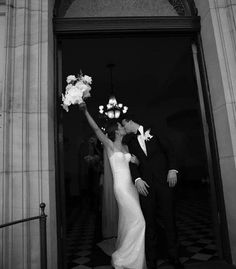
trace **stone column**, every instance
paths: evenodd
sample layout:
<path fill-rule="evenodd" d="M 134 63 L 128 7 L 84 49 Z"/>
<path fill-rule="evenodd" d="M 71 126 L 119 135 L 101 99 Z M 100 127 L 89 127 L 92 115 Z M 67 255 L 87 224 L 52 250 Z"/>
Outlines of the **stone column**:
<path fill-rule="evenodd" d="M 56 239 L 55 179 L 54 153 L 53 84 L 53 59 L 52 50 L 53 46 L 52 21 L 52 6 L 54 1 L 46 0 L 6 0 L 5 9 L 5 58 L 3 85 L 1 83 L 1 71 L 0 75 L 0 86 L 2 90 L 0 111 L 1 116 L 0 143 L 0 204 L 1 208 L 0 223 L 4 223 L 20 219 L 39 215 L 39 203 L 46 202 L 48 253 L 48 268 L 57 268 L 56 263 L 57 244 Z M 26 224 L 21 224 L 8 228 L 4 228 L 0 235 L 1 242 L 0 267 L 6 269 L 13 269 L 40 268 L 39 221 L 34 221 Z M 2 50 L 0 41 L 0 56 Z"/>
<path fill-rule="evenodd" d="M 236 202 L 236 118 L 236 31 L 236 0 L 209 0 L 205 1 L 199 0 L 195 0 L 201 19 L 202 32 L 201 32 L 209 82 L 215 123 L 218 146 L 225 202 L 230 241 L 233 263 L 236 264 L 236 212 L 235 208 Z"/>
<path fill-rule="evenodd" d="M 2 98 L 3 88 L 4 79 L 5 63 L 5 31 L 6 23 L 5 0 L 4 2 L 0 0 L 0 95 Z M 0 102 L 0 224 L 2 224 L 4 219 L 3 214 L 3 195 L 4 197 L 3 186 L 3 156 L 2 154 L 3 150 L 3 125 L 2 106 L 2 102 Z M 3 245 L 3 234 L 4 234 L 2 230 L 0 230 L 0 247 L 1 251 L 0 256 L 0 268 L 3 268 L 3 253 L 2 251 L 4 246 Z"/>

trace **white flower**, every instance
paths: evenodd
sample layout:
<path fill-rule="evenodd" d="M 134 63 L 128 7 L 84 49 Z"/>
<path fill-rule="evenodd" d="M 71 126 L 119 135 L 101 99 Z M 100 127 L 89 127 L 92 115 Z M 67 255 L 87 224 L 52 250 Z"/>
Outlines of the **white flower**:
<path fill-rule="evenodd" d="M 76 87 L 82 92 L 83 92 L 88 89 L 87 88 L 88 86 L 81 81 L 80 81 L 76 83 L 75 86 Z"/>
<path fill-rule="evenodd" d="M 69 95 L 74 96 L 80 95 L 82 98 L 82 92 L 78 87 L 74 86 L 72 86 L 68 92 Z"/>
<path fill-rule="evenodd" d="M 69 91 L 72 86 L 72 84 L 68 84 L 66 87 L 66 93 Z"/>
<path fill-rule="evenodd" d="M 144 134 L 144 137 L 145 141 L 148 141 L 154 136 L 150 134 L 150 130 L 152 129 L 148 129 Z"/>
<path fill-rule="evenodd" d="M 89 85 L 87 88 L 83 93 L 83 98 L 85 99 L 91 96 L 90 92 L 91 88 Z"/>
<path fill-rule="evenodd" d="M 68 84 L 72 82 L 77 80 L 77 79 L 74 75 L 70 75 L 66 78 L 68 79 L 66 80 Z"/>
<path fill-rule="evenodd" d="M 75 86 L 72 86 L 68 92 L 66 96 L 71 102 L 71 104 L 75 104 L 79 102 L 77 101 L 81 102 L 83 94 L 83 92 Z"/>
<path fill-rule="evenodd" d="M 64 105 L 68 106 L 71 105 L 71 101 L 69 97 L 68 99 L 68 95 L 67 97 L 63 96 L 62 99 L 63 97 L 63 101 Z"/>
<path fill-rule="evenodd" d="M 83 81 L 89 84 L 93 83 L 92 82 L 92 78 L 90 76 L 84 75 L 82 78 Z"/>

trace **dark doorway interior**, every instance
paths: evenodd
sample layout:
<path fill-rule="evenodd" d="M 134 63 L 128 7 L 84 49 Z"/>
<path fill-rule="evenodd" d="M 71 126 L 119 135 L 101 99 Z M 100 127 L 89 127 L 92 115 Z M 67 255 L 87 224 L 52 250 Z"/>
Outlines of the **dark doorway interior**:
<path fill-rule="evenodd" d="M 179 166 L 178 186 L 176 188 L 177 222 L 182 262 L 187 263 L 214 260 L 218 258 L 212 216 L 211 196 L 209 178 L 198 97 L 198 92 L 195 80 L 190 37 L 182 36 L 166 36 L 144 35 L 134 36 L 124 34 L 120 35 L 98 37 L 82 36 L 72 39 L 63 39 L 62 44 L 62 68 L 63 90 L 66 85 L 66 77 L 72 74 L 76 75 L 80 70 L 93 78 L 93 82 L 91 91 L 92 97 L 87 100 L 88 108 L 96 120 L 100 123 L 98 110 L 98 106 L 107 103 L 110 92 L 110 82 L 109 71 L 106 66 L 110 63 L 114 63 L 113 79 L 115 94 L 118 101 L 128 106 L 130 111 L 142 123 L 155 127 L 168 134 L 176 150 Z M 81 225 L 85 206 L 88 212 L 95 210 L 95 214 L 89 217 L 90 233 L 94 226 L 90 223 L 96 220 L 98 225 L 101 211 L 101 205 L 95 208 L 92 201 L 94 197 L 93 186 L 89 185 L 89 171 L 84 162 L 84 158 L 88 153 L 88 140 L 93 134 L 83 116 L 76 107 L 71 107 L 69 112 L 63 112 L 64 156 L 64 173 L 66 196 L 65 200 L 67 217 L 67 229 L 70 234 L 76 225 Z M 89 267 L 102 265 L 106 265 L 107 259 L 102 261 L 89 254 L 76 257 L 80 250 L 78 246 L 81 234 L 77 237 L 69 235 L 68 242 L 74 238 L 78 241 L 68 247 L 68 269 L 79 264 L 83 264 Z M 92 245 L 101 239 L 99 236 L 92 241 Z"/>

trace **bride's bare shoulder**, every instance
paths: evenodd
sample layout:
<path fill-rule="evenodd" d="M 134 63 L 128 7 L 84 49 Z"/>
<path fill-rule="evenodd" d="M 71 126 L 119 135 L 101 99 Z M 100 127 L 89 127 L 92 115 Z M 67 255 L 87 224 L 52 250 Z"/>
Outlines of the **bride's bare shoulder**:
<path fill-rule="evenodd" d="M 113 154 L 115 150 L 115 148 L 113 143 L 110 139 L 109 144 L 110 145 L 105 148 L 108 155 L 109 156 Z"/>

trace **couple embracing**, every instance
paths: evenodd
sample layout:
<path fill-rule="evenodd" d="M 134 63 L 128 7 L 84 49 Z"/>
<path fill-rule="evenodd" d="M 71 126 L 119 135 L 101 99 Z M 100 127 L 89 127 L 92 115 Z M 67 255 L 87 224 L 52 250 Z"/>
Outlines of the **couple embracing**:
<path fill-rule="evenodd" d="M 114 193 L 117 201 L 119 213 L 118 232 L 116 246 L 116 250 L 112 255 L 112 264 L 115 269 L 152 269 L 156 268 L 158 256 L 158 248 L 160 243 L 158 226 L 161 226 L 165 232 L 165 236 L 169 259 L 174 268 L 184 268 L 178 259 L 176 233 L 174 217 L 173 198 L 173 188 L 177 181 L 177 173 L 174 153 L 168 141 L 156 135 L 149 130 L 145 130 L 143 126 L 128 118 L 122 120 L 122 123 L 114 123 L 106 130 L 107 136 L 103 133 L 91 116 L 88 111 L 85 103 L 81 103 L 80 108 L 84 113 L 90 125 L 106 150 L 112 171 L 114 182 Z"/>

